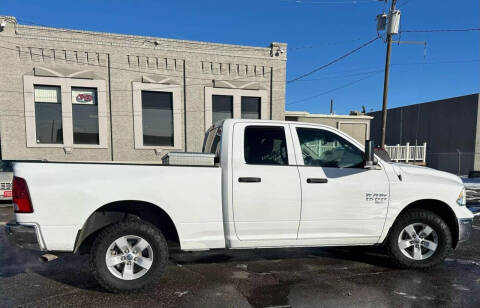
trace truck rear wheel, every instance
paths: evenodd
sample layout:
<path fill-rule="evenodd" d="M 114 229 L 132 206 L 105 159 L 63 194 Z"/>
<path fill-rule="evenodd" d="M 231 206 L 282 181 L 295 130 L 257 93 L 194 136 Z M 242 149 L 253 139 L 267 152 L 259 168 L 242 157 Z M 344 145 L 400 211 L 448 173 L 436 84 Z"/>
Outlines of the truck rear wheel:
<path fill-rule="evenodd" d="M 430 211 L 421 209 L 414 209 L 401 215 L 394 224 L 387 240 L 386 246 L 390 256 L 395 264 L 403 268 L 429 268 L 434 266 L 443 261 L 451 250 L 452 244 L 452 239 L 451 232 L 448 226 L 441 217 Z"/>
<path fill-rule="evenodd" d="M 115 293 L 133 291 L 155 284 L 160 279 L 161 275 L 165 269 L 168 259 L 168 247 L 164 237 L 159 229 L 147 222 L 140 220 L 129 220 L 114 224 L 106 228 L 99 233 L 92 246 L 90 254 L 90 262 L 93 274 L 99 283 L 106 289 Z"/>

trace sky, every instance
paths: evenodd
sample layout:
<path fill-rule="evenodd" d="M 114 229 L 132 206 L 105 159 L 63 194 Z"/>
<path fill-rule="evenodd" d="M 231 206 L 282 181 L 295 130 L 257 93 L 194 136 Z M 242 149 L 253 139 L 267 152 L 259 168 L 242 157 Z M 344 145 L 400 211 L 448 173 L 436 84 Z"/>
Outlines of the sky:
<path fill-rule="evenodd" d="M 287 81 L 319 67 L 377 37 L 375 16 L 388 9 L 383 1 L 367 0 L 244 0 L 240 1 L 218 0 L 189 1 L 185 0 L 165 1 L 120 0 L 112 1 L 63 1 L 1 0 L 0 5 L 0 15 L 9 15 L 17 17 L 19 23 L 48 25 L 54 27 L 191 40 L 268 47 L 271 42 L 287 42 Z M 465 32 L 403 33 L 393 40 L 422 42 L 418 44 L 393 44 L 392 49 L 389 96 L 389 108 L 480 92 L 480 31 Z M 364 105 L 367 111 L 381 109 L 382 101 L 386 44 L 381 38 L 346 58 L 301 80 L 287 84 L 286 95 L 286 109 L 319 113 L 329 113 L 330 99 L 334 99 L 334 110 L 336 114 L 348 114 L 350 110 L 360 110 Z M 420 30 L 480 28 L 480 0 L 397 0 L 397 6 L 401 12 L 400 30 Z"/>

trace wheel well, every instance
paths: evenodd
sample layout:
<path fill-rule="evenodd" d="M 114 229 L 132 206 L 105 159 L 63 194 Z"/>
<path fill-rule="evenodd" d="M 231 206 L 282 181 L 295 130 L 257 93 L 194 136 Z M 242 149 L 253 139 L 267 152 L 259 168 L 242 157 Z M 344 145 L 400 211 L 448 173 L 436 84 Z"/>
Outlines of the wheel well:
<path fill-rule="evenodd" d="M 101 207 L 91 214 L 80 231 L 78 232 L 74 251 L 82 253 L 88 253 L 93 242 L 99 232 L 110 225 L 126 219 L 141 219 L 149 222 L 153 224 L 161 230 L 168 243 L 172 245 L 179 245 L 179 239 L 177 230 L 172 220 L 166 212 L 159 207 L 151 203 L 140 201 L 128 200 L 109 203 Z"/>
<path fill-rule="evenodd" d="M 458 243 L 458 222 L 456 216 L 451 208 L 445 203 L 441 201 L 432 199 L 425 199 L 413 202 L 407 206 L 398 214 L 397 219 L 404 213 L 413 209 L 423 209 L 428 210 L 436 214 L 442 218 L 450 229 L 452 236 L 452 247 L 455 248 Z"/>

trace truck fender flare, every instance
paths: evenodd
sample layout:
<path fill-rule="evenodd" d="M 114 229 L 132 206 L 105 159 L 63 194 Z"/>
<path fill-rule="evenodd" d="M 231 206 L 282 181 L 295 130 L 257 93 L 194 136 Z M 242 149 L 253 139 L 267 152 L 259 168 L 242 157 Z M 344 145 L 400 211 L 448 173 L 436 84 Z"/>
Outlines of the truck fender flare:
<path fill-rule="evenodd" d="M 148 215 L 167 220 L 171 230 L 178 239 L 178 231 L 170 215 L 161 207 L 155 204 L 148 202 L 136 200 L 122 200 L 120 201 L 114 201 L 99 207 L 86 219 L 82 227 L 78 232 L 76 238 L 74 248 L 75 253 L 79 252 L 83 244 L 89 237 L 89 236 L 110 225 L 127 219 L 143 219 L 146 212 L 154 212 L 156 215 Z M 159 225 L 151 221 L 150 221 L 162 229 Z"/>

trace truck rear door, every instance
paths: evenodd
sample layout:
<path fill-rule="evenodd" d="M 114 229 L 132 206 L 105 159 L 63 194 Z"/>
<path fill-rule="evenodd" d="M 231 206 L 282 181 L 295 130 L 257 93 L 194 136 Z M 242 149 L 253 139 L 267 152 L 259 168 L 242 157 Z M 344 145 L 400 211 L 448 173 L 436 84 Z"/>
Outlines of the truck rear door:
<path fill-rule="evenodd" d="M 287 125 L 268 123 L 261 123 L 249 122 L 247 123 L 235 123 L 234 130 L 232 163 L 233 169 L 233 210 L 235 229 L 238 239 L 244 240 L 296 239 L 297 235 L 301 209 L 301 190 L 298 169 L 296 164 L 291 135 Z"/>

